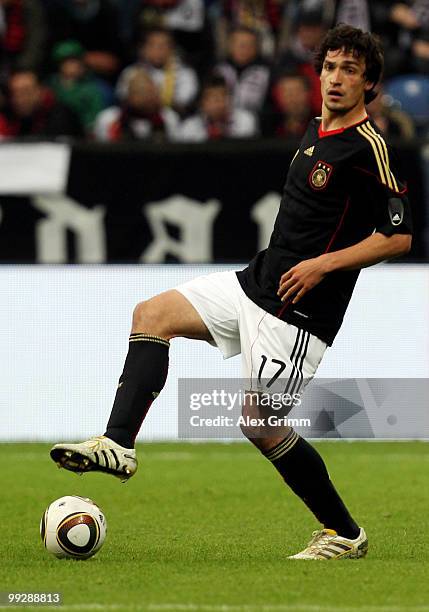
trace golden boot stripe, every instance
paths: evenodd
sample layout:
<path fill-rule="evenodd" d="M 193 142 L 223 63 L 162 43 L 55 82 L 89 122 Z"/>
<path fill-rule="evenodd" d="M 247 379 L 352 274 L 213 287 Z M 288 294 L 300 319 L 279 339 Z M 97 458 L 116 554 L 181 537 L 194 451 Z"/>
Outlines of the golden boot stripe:
<path fill-rule="evenodd" d="M 346 551 L 349 550 L 351 550 L 352 546 L 347 545 L 339 542 L 335 542 L 334 545 L 336 547 Z"/>
<path fill-rule="evenodd" d="M 380 143 L 371 132 L 367 129 L 365 125 L 363 125 L 357 128 L 359 132 L 369 141 L 373 149 L 374 154 L 376 158 L 377 163 L 380 175 L 381 182 L 385 185 L 390 187 L 388 174 L 386 172 L 384 161 L 382 157 L 382 152 Z"/>
<path fill-rule="evenodd" d="M 292 438 L 288 438 L 286 442 L 282 444 L 280 448 L 277 448 L 275 452 L 266 456 L 271 462 L 280 458 L 290 450 L 295 445 L 299 438 L 298 434 L 296 432 Z"/>
<path fill-rule="evenodd" d="M 320 553 L 319 551 L 318 556 L 328 560 L 329 560 L 333 557 L 331 555 L 321 552 Z"/>
<path fill-rule="evenodd" d="M 393 185 L 392 190 L 399 191 L 398 187 L 397 182 L 391 170 L 390 171 L 389 157 L 388 150 L 385 141 L 381 135 L 375 131 L 372 125 L 368 123 L 367 126 L 370 130 L 380 142 L 382 146 L 384 153 L 384 162 L 385 160 L 386 171 L 390 177 Z"/>
<path fill-rule="evenodd" d="M 352 550 L 352 547 L 346 548 L 339 548 L 337 544 L 335 542 L 334 544 L 330 544 L 330 549 L 328 550 L 334 550 L 336 555 L 341 555 Z"/>
<path fill-rule="evenodd" d="M 341 551 L 336 550 L 333 548 L 326 547 L 324 550 L 325 551 L 328 553 L 330 553 L 334 556 L 339 555 L 337 554 Z"/>

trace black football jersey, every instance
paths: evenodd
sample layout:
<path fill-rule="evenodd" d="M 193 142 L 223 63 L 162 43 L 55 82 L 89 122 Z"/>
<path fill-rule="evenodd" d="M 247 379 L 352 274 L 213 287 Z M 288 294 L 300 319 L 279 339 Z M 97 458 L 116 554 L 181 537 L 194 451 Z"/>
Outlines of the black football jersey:
<path fill-rule="evenodd" d="M 281 275 L 301 261 L 356 244 L 376 231 L 388 236 L 395 234 L 408 234 L 412 233 L 411 216 L 405 185 L 398 175 L 395 156 L 373 122 L 367 118 L 355 125 L 344 129 L 322 132 L 320 117 L 312 120 L 290 166 L 280 206 L 268 248 L 257 255 L 244 270 L 237 273 L 240 284 L 248 297 L 266 311 L 317 336 L 328 344 L 332 344 L 341 324 L 360 270 L 331 272 L 296 304 L 284 305 L 277 295 Z"/>

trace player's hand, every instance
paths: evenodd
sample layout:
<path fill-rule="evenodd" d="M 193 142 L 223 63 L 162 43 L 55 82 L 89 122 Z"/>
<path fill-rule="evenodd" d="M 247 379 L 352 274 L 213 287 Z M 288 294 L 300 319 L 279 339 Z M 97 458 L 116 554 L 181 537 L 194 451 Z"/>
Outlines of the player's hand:
<path fill-rule="evenodd" d="M 295 304 L 310 290 L 319 283 L 326 276 L 327 272 L 323 256 L 305 260 L 290 269 L 281 276 L 278 293 L 277 294 L 283 302 L 291 302 Z"/>

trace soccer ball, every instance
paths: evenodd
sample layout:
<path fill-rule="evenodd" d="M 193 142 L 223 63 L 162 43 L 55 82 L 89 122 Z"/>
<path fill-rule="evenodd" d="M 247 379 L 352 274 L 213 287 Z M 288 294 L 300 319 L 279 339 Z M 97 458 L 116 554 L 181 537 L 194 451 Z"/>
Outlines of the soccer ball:
<path fill-rule="evenodd" d="M 107 526 L 105 516 L 99 507 L 90 499 L 77 496 L 64 496 L 52 502 L 45 511 L 40 521 L 40 535 L 46 549 L 58 558 L 64 558 L 87 559 L 96 553 L 104 543 Z"/>

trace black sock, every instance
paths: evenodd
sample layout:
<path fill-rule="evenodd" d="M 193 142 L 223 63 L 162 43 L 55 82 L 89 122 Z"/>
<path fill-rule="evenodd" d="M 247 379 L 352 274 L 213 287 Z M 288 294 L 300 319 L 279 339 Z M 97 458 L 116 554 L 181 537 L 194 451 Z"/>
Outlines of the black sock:
<path fill-rule="evenodd" d="M 142 333 L 132 333 L 130 337 L 130 342 L 123 372 L 120 378 L 118 388 L 105 435 L 119 444 L 127 448 L 132 448 L 136 437 L 151 404 L 161 391 L 167 379 L 169 342 L 162 338 L 153 335 Z"/>
<path fill-rule="evenodd" d="M 349 539 L 354 539 L 358 536 L 360 531 L 358 526 L 352 518 L 332 483 L 322 458 L 316 450 L 293 430 L 287 436 L 279 445 L 264 453 L 296 495 L 300 497 L 324 527 L 335 530 L 338 534 Z"/>

